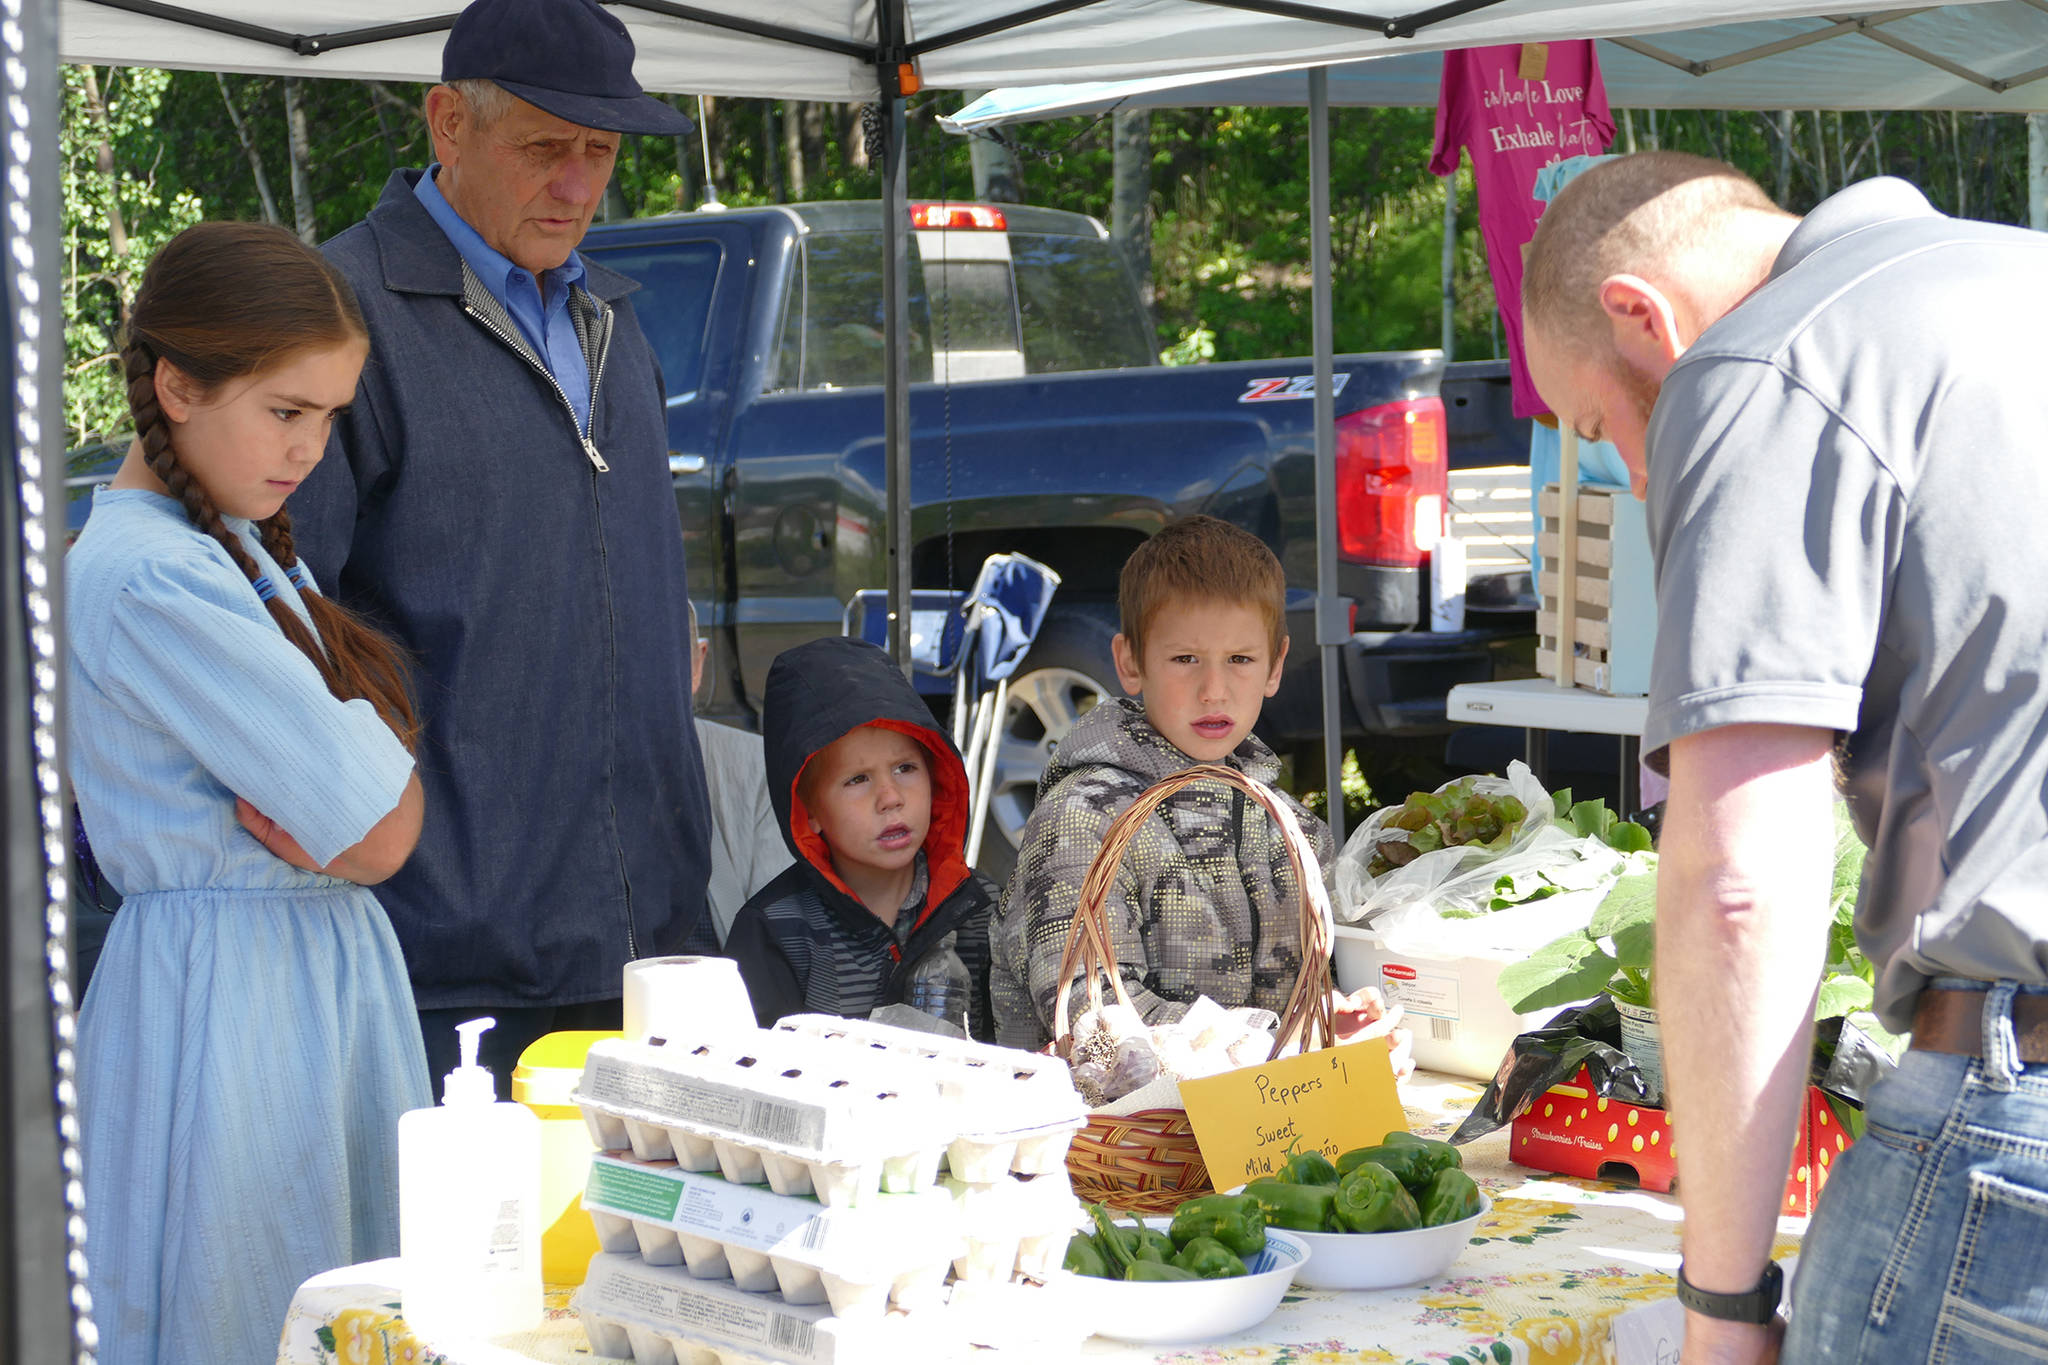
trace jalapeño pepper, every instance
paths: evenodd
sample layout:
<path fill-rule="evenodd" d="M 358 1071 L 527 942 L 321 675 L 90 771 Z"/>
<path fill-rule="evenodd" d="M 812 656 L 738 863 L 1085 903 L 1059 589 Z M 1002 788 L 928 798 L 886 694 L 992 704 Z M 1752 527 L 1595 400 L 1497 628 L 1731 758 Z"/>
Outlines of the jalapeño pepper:
<path fill-rule="evenodd" d="M 1239 1278 L 1248 1272 L 1241 1258 L 1219 1242 L 1210 1237 L 1196 1237 L 1173 1257 L 1171 1264 L 1205 1279 Z"/>
<path fill-rule="evenodd" d="M 1319 1152 L 1304 1152 L 1290 1156 L 1283 1165 L 1278 1175 L 1280 1181 L 1287 1184 L 1305 1186 L 1320 1185 L 1335 1186 L 1340 1178 L 1333 1164 Z"/>
<path fill-rule="evenodd" d="M 1255 1197 L 1247 1194 L 1238 1196 L 1216 1195 L 1204 1196 L 1181 1203 L 1168 1230 L 1173 1244 L 1181 1249 L 1198 1236 L 1210 1236 L 1241 1257 L 1253 1255 L 1265 1248 L 1265 1212 Z"/>
<path fill-rule="evenodd" d="M 1452 1169 L 1439 1172 L 1419 1201 L 1423 1226 L 1439 1226 L 1461 1221 L 1478 1214 L 1482 1207 L 1482 1197 L 1475 1183 L 1461 1170 Z"/>
<path fill-rule="evenodd" d="M 1435 1172 L 1430 1153 L 1422 1146 L 1407 1144 L 1383 1144 L 1347 1152 L 1340 1157 L 1338 1167 L 1346 1180 L 1363 1165 L 1376 1165 L 1391 1172 L 1401 1185 L 1412 1188 L 1425 1185 Z"/>
<path fill-rule="evenodd" d="M 1335 1198 L 1336 1218 L 1346 1231 L 1356 1233 L 1410 1230 L 1420 1225 L 1421 1217 L 1416 1202 L 1391 1170 L 1372 1162 L 1363 1162 L 1354 1168 L 1339 1186 Z"/>
<path fill-rule="evenodd" d="M 1113 1278 L 1106 1259 L 1095 1241 L 1086 1234 L 1078 1233 L 1071 1237 L 1063 1264 L 1065 1269 L 1076 1274 L 1098 1278 Z"/>
<path fill-rule="evenodd" d="M 1138 1282 L 1195 1281 L 1202 1277 L 1181 1267 L 1138 1258 L 1131 1246 L 1125 1240 L 1128 1231 L 1117 1226 L 1106 1209 L 1099 1204 L 1091 1206 L 1090 1214 L 1098 1229 L 1098 1241 L 1106 1250 L 1112 1278 Z"/>
<path fill-rule="evenodd" d="M 1128 1244 L 1138 1259 L 1163 1264 L 1172 1262 L 1176 1251 L 1175 1243 L 1162 1231 L 1146 1226 L 1141 1218 L 1132 1214 L 1133 1226 Z"/>
<path fill-rule="evenodd" d="M 1248 1185 L 1244 1193 L 1256 1200 L 1264 1211 L 1268 1227 L 1318 1232 L 1326 1230 L 1332 1216 L 1337 1190 L 1336 1185 L 1305 1185 L 1277 1182 L 1258 1181 Z"/>

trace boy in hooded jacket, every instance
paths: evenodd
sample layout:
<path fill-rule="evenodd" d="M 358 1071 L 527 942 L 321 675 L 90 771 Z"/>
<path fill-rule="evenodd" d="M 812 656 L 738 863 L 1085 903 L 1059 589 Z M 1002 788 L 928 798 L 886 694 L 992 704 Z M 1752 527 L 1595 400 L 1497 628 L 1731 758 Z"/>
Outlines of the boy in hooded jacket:
<path fill-rule="evenodd" d="M 955 953 L 969 975 L 968 1028 L 977 1039 L 993 1036 L 988 993 L 988 922 L 998 889 L 964 862 L 968 783 L 960 756 L 919 695 L 881 649 L 857 639 L 829 636 L 784 651 L 771 667 L 764 695 L 763 734 L 770 800 L 796 862 L 750 898 L 733 922 L 724 951 L 737 961 L 762 1027 L 795 1012 L 865 1017 L 882 1005 L 902 1002 L 918 967 L 938 955 Z"/>
<path fill-rule="evenodd" d="M 1036 1050 L 1051 1039 L 1060 963 L 1084 877 L 1113 821 L 1151 785 L 1195 764 L 1227 765 L 1271 787 L 1281 775 L 1278 756 L 1252 732 L 1265 699 L 1277 691 L 1288 646 L 1284 620 L 1285 576 L 1271 549 L 1247 531 L 1208 516 L 1174 521 L 1133 553 L 1118 581 L 1121 630 L 1112 643 L 1120 682 L 1130 697 L 1099 703 L 1059 743 L 1020 843 L 1018 861 L 992 928 L 992 993 L 999 1044 Z M 1282 832 L 1265 811 L 1234 788 L 1198 783 L 1165 800 L 1138 830 L 1104 903 L 1105 914 L 1125 988 L 1148 1024 L 1176 1021 L 1200 995 L 1228 1008 L 1255 1007 L 1282 1013 L 1303 967 L 1298 898 Z M 1395 1030 L 1376 990 L 1334 998 L 1339 1039 Z M 1328 827 L 1291 797 L 1281 793 L 1325 870 L 1334 853 Z M 1408 1065 L 1396 1035 L 1396 1071 Z"/>

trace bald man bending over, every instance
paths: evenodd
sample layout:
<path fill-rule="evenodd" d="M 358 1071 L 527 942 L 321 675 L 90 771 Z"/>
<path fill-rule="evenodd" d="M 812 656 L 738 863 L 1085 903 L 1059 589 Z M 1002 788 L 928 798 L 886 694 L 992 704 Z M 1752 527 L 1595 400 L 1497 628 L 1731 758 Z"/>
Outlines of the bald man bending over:
<path fill-rule="evenodd" d="M 1814 995 L 1825 952 L 1832 844 L 1830 804 L 1839 786 L 1870 849 L 1855 926 L 1878 975 L 1875 1011 L 1913 1046 L 1869 1100 L 1867 1134 L 1835 1165 L 1803 1252 L 1784 1359 L 1793 1363 L 2048 1360 L 2048 666 L 2048 235 L 1943 217 L 1908 183 L 1882 178 L 1850 186 L 1801 219 L 1780 211 L 1748 178 L 1720 163 L 1654 152 L 1593 169 L 1562 192 L 1542 219 L 1527 266 L 1524 326 L 1531 371 L 1544 400 L 1585 438 L 1615 441 L 1647 506 L 1660 618 L 1644 751 L 1672 777 L 1659 872 L 1657 991 L 1680 1149 L 1688 1365 L 1777 1360 L 1779 1284 L 1767 1268 L 1808 1061 Z"/>

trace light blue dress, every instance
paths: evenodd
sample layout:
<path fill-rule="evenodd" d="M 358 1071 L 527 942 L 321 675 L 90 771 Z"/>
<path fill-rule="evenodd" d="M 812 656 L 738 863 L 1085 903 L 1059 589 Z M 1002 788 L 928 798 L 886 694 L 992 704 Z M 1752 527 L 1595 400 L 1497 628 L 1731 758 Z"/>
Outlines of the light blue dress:
<path fill-rule="evenodd" d="M 367 701 L 334 700 L 311 663 L 280 633 L 248 579 L 169 497 L 136 490 L 104 490 L 67 560 L 70 772 L 84 824 L 107 877 L 124 895 L 81 1010 L 79 1079 L 91 1290 L 104 1365 L 269 1365 L 295 1286 L 320 1271 L 397 1253 L 396 1123 L 401 1112 L 431 1103 L 407 969 L 383 911 L 367 888 L 294 868 L 266 850 L 236 821 L 236 794 L 280 823 L 322 864 L 357 842 L 398 803 L 413 762 Z M 228 519 L 282 597 L 303 615 L 304 606 L 245 521 Z"/>

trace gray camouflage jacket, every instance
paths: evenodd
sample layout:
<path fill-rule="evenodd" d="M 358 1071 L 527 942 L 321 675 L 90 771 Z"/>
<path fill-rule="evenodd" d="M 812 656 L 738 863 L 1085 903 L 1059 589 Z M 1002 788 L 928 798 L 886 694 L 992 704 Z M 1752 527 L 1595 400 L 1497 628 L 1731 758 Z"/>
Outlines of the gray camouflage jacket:
<path fill-rule="evenodd" d="M 1292 883 L 1282 833 L 1263 809 L 1236 790 L 1203 784 L 1169 797 L 1147 820 L 1130 846 L 1105 908 L 1122 976 L 1136 1006 L 1150 1023 L 1174 1020 L 1201 994 L 1226 1007 L 1255 1006 L 1282 1012 L 1301 969 L 1300 895 Z M 1035 1049 L 1051 1039 L 1058 966 L 1084 877 L 1112 821 L 1152 784 L 1195 763 L 1149 724 L 1138 701 L 1121 698 L 1090 710 L 1060 744 L 1041 781 L 1015 869 L 991 928 L 991 991 L 1000 1044 Z M 1278 780 L 1280 761 L 1264 742 L 1249 736 L 1225 762 L 1269 786 Z M 1328 827 L 1287 796 L 1324 869 L 1334 857 Z"/>

